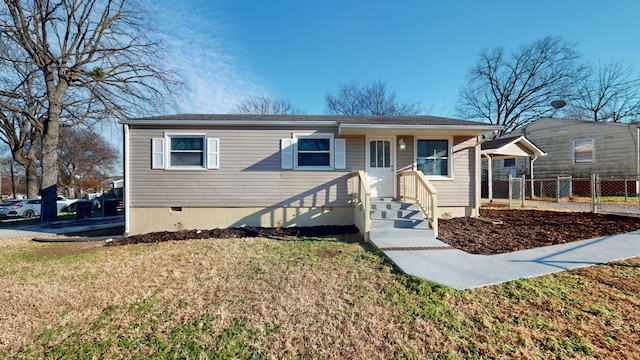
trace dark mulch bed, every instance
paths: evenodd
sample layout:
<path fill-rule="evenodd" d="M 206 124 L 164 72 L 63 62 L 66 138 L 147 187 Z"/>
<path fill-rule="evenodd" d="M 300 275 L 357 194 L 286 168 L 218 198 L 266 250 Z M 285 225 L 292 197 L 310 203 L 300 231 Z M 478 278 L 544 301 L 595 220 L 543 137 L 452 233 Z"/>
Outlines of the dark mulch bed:
<path fill-rule="evenodd" d="M 203 230 L 186 230 L 171 232 L 168 231 L 147 233 L 114 240 L 106 243 L 107 246 L 123 245 L 141 243 L 149 243 L 197 239 L 220 238 L 238 238 L 259 237 L 280 238 L 329 236 L 333 235 L 352 234 L 358 234 L 358 229 L 353 225 L 348 226 L 324 226 L 302 227 L 277 228 L 249 227 Z"/>
<path fill-rule="evenodd" d="M 640 229 L 640 218 L 603 214 L 594 214 L 586 212 L 564 212 L 533 210 L 500 210 L 483 208 L 480 213 L 483 218 L 501 221 L 502 225 L 470 218 L 439 219 L 439 239 L 454 247 L 473 254 L 491 255 L 545 246 L 610 235 L 635 231 Z M 350 237 L 343 237 L 343 241 L 359 241 L 358 229 L 353 226 L 326 226 L 279 228 L 250 227 L 203 230 L 187 230 L 171 232 L 157 232 L 131 236 L 122 239 L 116 238 L 106 244 L 109 246 L 181 240 L 217 238 L 265 237 L 281 239 L 354 234 Z M 120 235 L 124 229 L 119 228 L 115 233 L 85 234 L 85 236 L 110 235 Z"/>
<path fill-rule="evenodd" d="M 640 218 L 628 217 L 605 214 L 596 214 L 585 212 L 564 212 L 533 210 L 503 210 L 481 209 L 480 213 L 482 217 L 502 221 L 502 224 L 494 224 L 471 218 L 455 218 L 447 220 L 439 219 L 439 239 L 448 244 L 469 253 L 476 254 L 489 255 L 565 243 L 580 240 L 635 231 L 640 229 Z"/>

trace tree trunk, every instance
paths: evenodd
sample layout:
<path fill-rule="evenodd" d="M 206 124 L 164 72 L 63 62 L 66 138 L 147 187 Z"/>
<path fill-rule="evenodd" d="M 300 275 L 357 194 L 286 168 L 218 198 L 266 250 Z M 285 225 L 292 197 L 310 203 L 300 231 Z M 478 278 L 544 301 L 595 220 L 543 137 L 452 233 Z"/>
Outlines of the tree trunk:
<path fill-rule="evenodd" d="M 38 183 L 37 159 L 36 154 L 36 147 L 33 140 L 38 136 L 37 134 L 34 136 L 32 136 L 32 141 L 27 151 L 27 155 L 26 157 L 27 163 L 25 167 L 27 184 L 27 198 L 36 198 L 38 195 L 39 184 Z"/>
<path fill-rule="evenodd" d="M 58 155 L 57 151 L 60 125 L 59 121 L 61 110 L 62 97 L 64 93 L 63 89 L 57 88 L 51 83 L 47 83 L 49 106 L 47 113 L 47 117 L 43 123 L 42 142 L 42 183 L 41 188 L 42 206 L 41 221 L 45 222 L 57 220 L 57 209 L 56 202 L 58 173 L 58 164 L 57 166 Z"/>
<path fill-rule="evenodd" d="M 27 198 L 37 198 L 39 189 L 38 182 L 38 174 L 35 159 L 29 160 L 27 165 L 25 169 L 26 170 L 27 192 Z"/>
<path fill-rule="evenodd" d="M 19 150 L 14 151 L 12 154 L 14 160 L 19 164 L 24 167 L 26 175 L 27 187 L 27 192 L 26 197 L 32 199 L 38 197 L 38 174 L 36 164 L 37 163 L 35 146 L 31 145 L 27 150 L 26 156 Z M 15 189 L 14 191 L 14 197 L 15 195 Z"/>

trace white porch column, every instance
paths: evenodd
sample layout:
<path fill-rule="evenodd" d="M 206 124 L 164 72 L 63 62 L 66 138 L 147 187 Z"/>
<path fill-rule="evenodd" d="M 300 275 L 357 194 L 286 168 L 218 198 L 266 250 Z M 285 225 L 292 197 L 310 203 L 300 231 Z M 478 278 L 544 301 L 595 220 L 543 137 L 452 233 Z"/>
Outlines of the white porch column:
<path fill-rule="evenodd" d="M 484 154 L 487 156 L 488 160 L 488 180 L 487 178 L 488 184 L 488 197 L 490 202 L 494 201 L 493 200 L 492 178 L 492 162 L 493 160 L 490 154 Z"/>

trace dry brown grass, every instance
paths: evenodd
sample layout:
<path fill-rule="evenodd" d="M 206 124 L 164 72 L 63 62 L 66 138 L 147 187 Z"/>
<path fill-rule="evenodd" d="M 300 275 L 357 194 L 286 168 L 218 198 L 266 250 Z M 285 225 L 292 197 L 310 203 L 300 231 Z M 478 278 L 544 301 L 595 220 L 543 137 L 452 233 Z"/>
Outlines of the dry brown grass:
<path fill-rule="evenodd" d="M 278 241 L 265 239 L 203 240 L 102 248 L 97 243 L 39 244 L 23 239 L 0 243 L 0 357 L 53 358 L 117 358 L 142 357 L 197 358 L 218 353 L 219 358 L 436 358 L 632 358 L 640 353 L 640 300 L 639 289 L 640 259 L 636 258 L 618 264 L 605 265 L 469 291 L 456 291 L 397 273 L 383 257 L 357 244 L 334 241 Z"/>

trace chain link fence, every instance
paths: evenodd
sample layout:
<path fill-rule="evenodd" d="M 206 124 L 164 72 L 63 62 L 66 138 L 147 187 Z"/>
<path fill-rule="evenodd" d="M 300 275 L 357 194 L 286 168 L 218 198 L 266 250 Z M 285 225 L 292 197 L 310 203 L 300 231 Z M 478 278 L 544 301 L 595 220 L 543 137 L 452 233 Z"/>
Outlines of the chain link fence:
<path fill-rule="evenodd" d="M 597 206 L 596 211 L 606 212 L 625 213 L 640 214 L 640 176 L 635 175 L 631 176 L 620 176 L 610 175 L 606 176 L 600 175 L 594 175 L 594 204 Z"/>
<path fill-rule="evenodd" d="M 566 209 L 575 209 L 577 204 L 582 204 L 583 208 L 588 205 L 592 212 L 604 212 L 634 214 L 640 215 L 640 175 L 603 175 L 593 174 L 590 178 L 565 176 L 559 176 L 554 178 L 536 179 L 531 179 L 511 177 L 507 179 L 497 179 L 492 182 L 493 198 L 509 199 L 510 207 L 517 206 L 524 206 L 525 200 L 546 201 L 567 205 Z"/>

